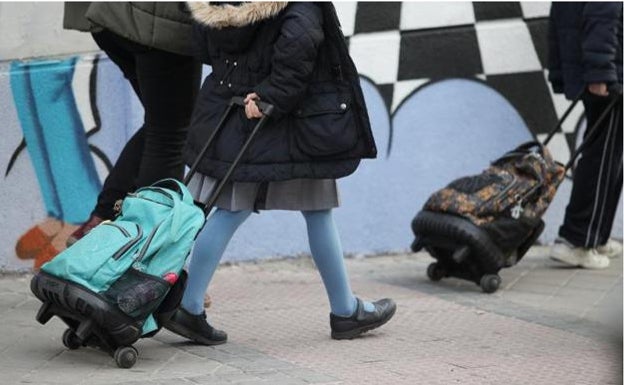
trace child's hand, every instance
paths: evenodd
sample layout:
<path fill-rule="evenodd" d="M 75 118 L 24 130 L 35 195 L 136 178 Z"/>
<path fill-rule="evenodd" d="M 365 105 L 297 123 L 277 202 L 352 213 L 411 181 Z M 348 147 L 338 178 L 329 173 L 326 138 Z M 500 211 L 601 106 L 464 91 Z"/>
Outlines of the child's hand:
<path fill-rule="evenodd" d="M 588 88 L 589 92 L 595 95 L 603 97 L 609 96 L 609 93 L 607 89 L 607 84 L 605 83 L 593 83 L 588 85 Z"/>
<path fill-rule="evenodd" d="M 246 96 L 244 101 L 245 103 L 245 113 L 248 119 L 258 118 L 262 118 L 263 114 L 260 110 L 255 102 L 256 99 L 260 99 L 256 93 L 251 93 Z"/>

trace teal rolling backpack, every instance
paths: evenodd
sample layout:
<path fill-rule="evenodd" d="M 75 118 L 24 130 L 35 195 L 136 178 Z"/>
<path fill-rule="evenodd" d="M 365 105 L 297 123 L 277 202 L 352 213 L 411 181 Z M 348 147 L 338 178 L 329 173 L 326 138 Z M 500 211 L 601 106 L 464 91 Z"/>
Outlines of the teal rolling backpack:
<path fill-rule="evenodd" d="M 154 335 L 162 324 L 176 309 L 183 293 L 186 275 L 183 269 L 196 237 L 204 225 L 205 219 L 254 136 L 271 114 L 273 107 L 265 103 L 258 103 L 264 114 L 251 133 L 227 172 L 205 205 L 196 203 L 185 185 L 190 180 L 202 158 L 222 127 L 225 120 L 236 106 L 244 106 L 243 98 L 232 99 L 219 125 L 190 169 L 184 184 L 173 179 L 166 179 L 131 193 L 123 200 L 119 214 L 114 220 L 101 223 L 80 240 L 44 265 L 31 281 L 31 291 L 43 302 L 36 319 L 43 324 L 56 315 L 69 326 L 63 336 L 63 344 L 71 350 L 84 346 L 93 346 L 107 351 L 122 369 L 132 367 L 137 361 L 138 351 L 131 345 L 140 338 Z"/>

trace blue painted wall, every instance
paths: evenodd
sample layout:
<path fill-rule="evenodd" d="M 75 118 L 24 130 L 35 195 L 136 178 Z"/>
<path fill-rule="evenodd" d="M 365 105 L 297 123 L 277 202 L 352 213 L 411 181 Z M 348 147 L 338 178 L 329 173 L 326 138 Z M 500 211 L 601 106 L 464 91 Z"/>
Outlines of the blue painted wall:
<path fill-rule="evenodd" d="M 86 219 L 94 203 L 99 188 L 126 141 L 141 124 L 142 110 L 136 97 L 116 66 L 102 54 L 64 57 L 60 59 L 18 60 L 0 62 L 0 172 L 0 200 L 4 203 L 0 215 L 0 270 L 30 269 L 44 245 L 61 245 L 73 226 Z M 430 194 L 456 177 L 479 172 L 502 153 L 520 143 L 541 135 L 541 130 L 535 128 L 525 106 L 519 106 L 500 83 L 500 77 L 481 75 L 396 81 L 388 94 L 387 75 L 365 65 L 366 56 L 361 54 L 368 38 L 372 47 L 395 36 L 385 32 L 356 34 L 357 42 L 351 47 L 357 63 L 363 63 L 362 84 L 379 152 L 379 159 L 365 160 L 355 174 L 339 181 L 342 206 L 335 211 L 345 251 L 349 254 L 370 254 L 407 251 L 412 240 L 410 221 Z M 226 262 L 297 255 L 308 252 L 305 224 L 301 215 L 295 212 L 265 212 L 251 217 L 236 234 L 225 255 Z M 554 238 L 571 189 L 566 180 L 546 216 L 547 227 L 541 240 L 550 243 Z M 562 142 L 552 148 L 556 157 L 564 161 L 570 150 Z M 559 116 L 567 102 L 552 95 L 551 105 Z M 620 207 L 613 233 L 616 238 L 622 238 L 622 215 Z M 582 121 L 581 111 L 576 111 L 570 126 Z M 513 45 L 519 37 L 510 33 L 508 44 Z M 22 251 L 27 242 L 33 249 L 29 254 Z M 51 233 L 42 235 L 37 227 L 49 229 Z M 530 99 L 533 91 L 526 87 L 525 96 Z M 517 28 L 517 23 L 510 22 L 511 28 Z"/>

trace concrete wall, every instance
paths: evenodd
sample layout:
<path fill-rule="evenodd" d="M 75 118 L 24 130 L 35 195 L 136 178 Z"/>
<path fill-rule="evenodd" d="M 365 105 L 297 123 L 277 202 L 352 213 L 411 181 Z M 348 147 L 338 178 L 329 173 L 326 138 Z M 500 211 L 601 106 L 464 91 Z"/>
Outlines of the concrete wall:
<path fill-rule="evenodd" d="M 362 83 L 380 155 L 376 160 L 365 160 L 355 174 L 339 181 L 343 206 L 335 211 L 345 251 L 351 255 L 406 251 L 413 238 L 408 224 L 430 194 L 454 178 L 481 171 L 492 160 L 523 141 L 543 137 L 567 106 L 566 100 L 551 93 L 544 70 L 547 3 L 342 3 L 336 4 L 351 51 L 362 77 Z M 0 43 L 0 120 L 2 124 L 0 146 L 0 199 L 4 203 L 0 215 L 0 270 L 24 270 L 61 247 L 74 225 L 85 220 L 92 208 L 102 182 L 126 141 L 141 124 L 142 108 L 118 68 L 102 54 L 81 54 L 95 49 L 89 35 L 61 31 L 62 8 L 60 3 L 0 3 L 0 31 L 4 37 Z M 290 212 L 268 212 L 253 216 L 238 230 L 224 257 L 231 261 L 295 255 L 309 252 L 302 215 Z M 583 128 L 582 108 L 576 109 L 550 147 L 558 159 L 565 161 L 575 143 L 576 131 Z M 553 241 L 569 196 L 570 182 L 565 181 L 545 217 L 547 226 L 541 241 Z M 622 215 L 620 206 L 613 232 L 616 238 L 622 238 Z"/>
<path fill-rule="evenodd" d="M 45 57 L 61 55 L 74 55 L 78 53 L 98 51 L 98 48 L 88 34 L 75 31 L 63 30 L 62 26 L 63 12 L 63 2 L 0 2 L 0 34 L 2 38 L 0 42 L 0 60 L 7 60 L 38 57 Z"/>

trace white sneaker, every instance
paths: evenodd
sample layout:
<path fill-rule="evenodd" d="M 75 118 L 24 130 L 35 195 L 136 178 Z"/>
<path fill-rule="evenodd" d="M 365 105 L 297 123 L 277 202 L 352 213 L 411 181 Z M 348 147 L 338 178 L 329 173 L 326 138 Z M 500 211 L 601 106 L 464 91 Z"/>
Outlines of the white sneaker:
<path fill-rule="evenodd" d="M 623 251 L 623 247 L 621 243 L 611 239 L 609 239 L 606 244 L 596 247 L 597 252 L 609 258 L 615 258 L 622 257 Z"/>
<path fill-rule="evenodd" d="M 560 240 L 552 246 L 550 255 L 551 259 L 573 266 L 591 269 L 604 269 L 608 267 L 610 263 L 609 258 L 599 253 L 594 249 L 589 249 L 581 247 L 573 247 L 566 242 Z"/>

